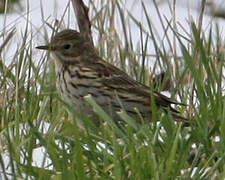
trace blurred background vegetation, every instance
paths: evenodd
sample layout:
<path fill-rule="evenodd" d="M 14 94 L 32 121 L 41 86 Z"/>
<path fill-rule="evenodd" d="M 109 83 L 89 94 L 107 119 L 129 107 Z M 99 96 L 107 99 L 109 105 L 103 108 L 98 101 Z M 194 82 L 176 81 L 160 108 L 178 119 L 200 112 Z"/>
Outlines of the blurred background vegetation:
<path fill-rule="evenodd" d="M 13 12 L 12 11 L 14 7 L 15 9 L 15 6 L 20 8 L 18 9 L 22 9 L 22 7 L 20 1 L 21 0 L 1 0 L 0 3 L 0 14 L 2 14 L 6 12 L 7 13 Z"/>

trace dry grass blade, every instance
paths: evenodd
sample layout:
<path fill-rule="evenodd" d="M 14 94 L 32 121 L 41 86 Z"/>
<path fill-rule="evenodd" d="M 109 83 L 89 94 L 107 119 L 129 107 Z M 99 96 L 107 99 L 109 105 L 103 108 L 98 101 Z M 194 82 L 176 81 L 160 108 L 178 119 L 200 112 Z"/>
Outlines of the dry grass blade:
<path fill-rule="evenodd" d="M 2 51 L 7 44 L 13 36 L 15 33 L 15 28 L 13 28 L 8 35 L 2 44 L 1 44 L 0 49 L 0 53 L 1 55 Z"/>
<path fill-rule="evenodd" d="M 89 41 L 92 43 L 93 46 L 93 42 L 91 32 L 91 25 L 88 14 L 88 9 L 89 11 L 88 7 L 84 4 L 82 0 L 73 0 L 72 2 L 74 9 L 74 10 L 77 20 L 81 34 L 84 34 L 82 35 L 87 38 L 85 39 Z"/>

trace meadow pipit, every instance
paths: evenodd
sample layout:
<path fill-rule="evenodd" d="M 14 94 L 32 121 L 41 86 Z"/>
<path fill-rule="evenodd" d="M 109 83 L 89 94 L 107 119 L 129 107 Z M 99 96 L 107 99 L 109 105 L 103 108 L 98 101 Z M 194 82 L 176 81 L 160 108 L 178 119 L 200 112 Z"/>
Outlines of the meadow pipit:
<path fill-rule="evenodd" d="M 101 57 L 99 57 L 91 43 L 84 38 L 81 34 L 74 30 L 70 30 L 68 29 L 58 33 L 54 36 L 49 44 L 44 46 L 38 46 L 37 49 L 47 50 L 52 52 L 56 68 L 57 80 L 56 85 L 61 98 L 67 103 L 74 107 L 76 112 L 83 113 L 95 117 L 97 123 L 98 119 L 93 111 L 92 107 L 89 104 L 84 98 L 86 95 L 90 94 L 99 106 L 100 105 L 117 123 L 120 119 L 117 112 L 124 108 L 128 115 L 137 120 L 140 119 L 140 115 L 146 119 L 151 119 L 152 114 L 152 110 L 151 106 L 152 102 L 151 98 L 154 97 L 154 101 L 157 109 L 163 109 L 167 112 L 170 111 L 173 117 L 178 121 L 186 121 L 184 117 L 179 116 L 178 111 L 171 107 L 171 104 L 181 104 L 157 92 L 152 92 L 149 87 L 134 80 L 125 73 L 119 69 L 103 60 Z M 139 116 L 135 108 L 136 108 L 140 112 Z"/>

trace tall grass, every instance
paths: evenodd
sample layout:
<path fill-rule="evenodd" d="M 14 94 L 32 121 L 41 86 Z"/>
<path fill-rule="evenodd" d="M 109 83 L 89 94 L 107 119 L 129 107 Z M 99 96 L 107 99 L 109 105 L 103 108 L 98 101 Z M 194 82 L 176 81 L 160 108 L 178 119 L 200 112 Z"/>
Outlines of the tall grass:
<path fill-rule="evenodd" d="M 138 124 L 123 112 L 120 113 L 121 119 L 125 121 L 127 125 L 120 128 L 116 126 L 111 117 L 104 112 L 89 96 L 85 98 L 91 105 L 99 116 L 101 127 L 96 127 L 92 120 L 84 115 L 73 113 L 72 117 L 68 115 L 64 107 L 71 108 L 58 98 L 55 87 L 55 81 L 54 66 L 50 59 L 49 54 L 44 54 L 33 60 L 35 51 L 28 27 L 21 35 L 22 41 L 10 65 L 4 65 L 5 59 L 1 55 L 0 68 L 0 117 L 1 121 L 0 132 L 1 145 L 0 166 L 0 176 L 5 179 L 224 179 L 225 133 L 225 120 L 223 86 L 224 53 L 220 50 L 223 49 L 219 26 L 211 26 L 209 33 L 205 33 L 199 26 L 190 21 L 189 29 L 191 33 L 185 36 L 179 33 L 179 28 L 175 29 L 170 19 L 161 22 L 160 26 L 164 27 L 166 38 L 169 28 L 173 33 L 177 44 L 175 52 L 173 45 L 173 40 L 167 39 L 171 49 L 167 51 L 156 35 L 154 26 L 147 12 L 146 6 L 142 4 L 144 16 L 148 24 L 147 28 L 142 26 L 140 21 L 133 16 L 131 12 L 126 12 L 121 2 L 117 1 L 111 1 L 107 4 L 100 0 L 101 6 L 100 11 L 92 1 L 89 5 L 91 9 L 90 15 L 92 22 L 93 35 L 98 39 L 96 46 L 101 56 L 130 74 L 135 79 L 146 84 L 154 84 L 152 77 L 160 70 L 166 71 L 166 75 L 162 82 L 161 86 L 169 79 L 173 84 L 169 90 L 173 95 L 190 105 L 186 107 L 178 107 L 182 115 L 187 116 L 190 120 L 190 127 L 184 127 L 179 123 L 174 122 L 170 114 L 162 116 L 161 113 L 155 112 L 151 124 Z M 139 44 L 135 44 L 131 28 L 127 20 L 134 22 L 140 30 Z M 147 49 L 149 41 L 153 42 L 155 53 L 153 57 L 149 55 Z M 116 16 L 118 14 L 123 35 L 120 34 L 116 25 Z M 148 64 L 155 58 L 155 63 L 149 75 Z M 77 125 L 78 118 L 84 125 L 84 129 L 80 129 Z M 155 8 L 160 9 L 160 5 L 154 4 Z M 157 14 L 163 19 L 163 14 Z M 10 48 L 9 44 L 3 48 Z M 34 161 L 39 159 L 39 164 Z M 177 55 L 180 50 L 181 55 Z"/>

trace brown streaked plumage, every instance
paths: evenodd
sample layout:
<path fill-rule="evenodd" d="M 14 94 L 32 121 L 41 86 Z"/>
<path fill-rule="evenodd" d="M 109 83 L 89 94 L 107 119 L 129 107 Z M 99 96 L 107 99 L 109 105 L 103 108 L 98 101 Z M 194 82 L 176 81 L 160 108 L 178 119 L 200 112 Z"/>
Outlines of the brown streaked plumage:
<path fill-rule="evenodd" d="M 175 109 L 170 106 L 173 104 L 183 105 L 157 92 L 151 92 L 149 87 L 134 80 L 125 73 L 119 69 L 100 58 L 91 44 L 79 33 L 77 31 L 68 29 L 56 34 L 48 45 L 44 46 L 39 46 L 36 48 L 51 51 L 54 57 L 54 61 L 56 66 L 57 82 L 56 84 L 60 95 L 63 100 L 74 107 L 77 112 L 95 116 L 93 111 L 89 104 L 85 101 L 83 97 L 89 94 L 91 94 L 97 104 L 101 106 L 107 113 L 111 115 L 116 122 L 120 119 L 119 118 L 116 112 L 121 111 L 121 105 L 128 115 L 129 115 L 135 119 L 140 119 L 134 108 L 137 108 L 144 118 L 151 119 L 151 97 L 154 97 L 155 104 L 158 109 L 161 108 L 167 111 L 169 110 L 176 120 L 186 122 L 185 118 L 181 117 Z"/>

